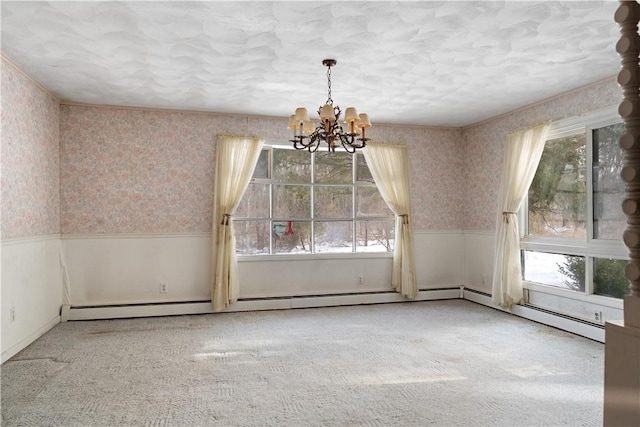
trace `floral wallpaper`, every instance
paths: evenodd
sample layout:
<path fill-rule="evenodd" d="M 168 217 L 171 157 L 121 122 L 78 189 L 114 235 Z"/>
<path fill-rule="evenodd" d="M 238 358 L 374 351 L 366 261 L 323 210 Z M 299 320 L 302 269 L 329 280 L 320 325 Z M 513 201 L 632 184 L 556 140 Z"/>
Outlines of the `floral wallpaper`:
<path fill-rule="evenodd" d="M 61 179 L 62 233 L 160 233 L 207 232 L 211 230 L 214 155 L 216 136 L 220 134 L 244 134 L 257 135 L 274 142 L 286 141 L 289 137 L 286 119 L 216 115 L 212 114 L 117 108 L 62 105 L 61 110 Z M 455 208 L 460 205 L 457 170 L 461 167 L 460 130 L 381 126 L 371 131 L 371 137 L 377 140 L 406 143 L 410 148 L 414 229 L 461 229 L 462 218 Z"/>
<path fill-rule="evenodd" d="M 1 238 L 16 238 L 60 233 L 60 194 L 59 171 L 59 101 L 44 90 L 3 57 L 1 61 L 1 112 L 2 116 L 1 129 L 0 173 L 1 187 Z"/>
<path fill-rule="evenodd" d="M 167 112 L 137 109 L 69 106 L 64 104 L 61 108 L 61 177 L 62 233 L 150 233 L 211 231 L 211 222 L 214 154 L 217 134 L 264 132 L 264 125 L 258 121 L 249 126 L 247 118 L 222 116 L 194 113 Z"/>
<path fill-rule="evenodd" d="M 553 121 L 580 115 L 613 105 L 617 106 L 622 100 L 622 92 L 617 82 L 613 78 L 577 91 L 571 92 L 525 109 L 518 110 L 514 112 L 463 130 L 464 142 L 462 151 L 463 165 L 462 169 L 463 189 L 463 226 L 464 230 L 491 231 L 495 230 L 496 213 L 504 151 L 507 135 L 511 132 L 522 128 L 549 121 Z"/>
<path fill-rule="evenodd" d="M 439 230 L 458 230 L 462 228 L 463 219 L 461 210 L 462 202 L 461 176 L 460 171 L 462 167 L 462 129 L 418 127 L 388 126 L 382 126 L 372 129 L 372 138 L 384 142 L 407 144 L 410 164 L 411 196 L 414 231 Z"/>

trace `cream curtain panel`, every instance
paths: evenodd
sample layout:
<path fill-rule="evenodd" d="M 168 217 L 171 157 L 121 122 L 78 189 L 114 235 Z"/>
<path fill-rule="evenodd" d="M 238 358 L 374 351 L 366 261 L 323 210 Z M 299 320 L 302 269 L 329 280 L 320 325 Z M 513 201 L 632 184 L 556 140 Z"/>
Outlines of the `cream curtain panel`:
<path fill-rule="evenodd" d="M 415 273 L 414 246 L 411 222 L 410 192 L 409 169 L 407 150 L 406 146 L 381 144 L 368 142 L 363 151 L 366 161 L 376 184 L 384 200 L 396 216 L 395 225 L 395 244 L 393 258 L 392 285 L 396 290 L 407 298 L 413 299 L 417 296 L 418 291 Z"/>
<path fill-rule="evenodd" d="M 219 312 L 238 299 L 239 289 L 239 279 L 236 254 L 236 243 L 232 217 L 251 179 L 261 151 L 264 141 L 256 138 L 220 136 L 217 141 L 212 234 L 212 302 L 213 310 Z"/>
<path fill-rule="evenodd" d="M 541 158 L 549 128 L 548 124 L 512 133 L 508 137 L 503 168 L 503 174 L 500 191 L 496 224 L 493 277 L 492 288 L 493 301 L 500 306 L 506 307 L 523 302 L 524 297 L 521 274 L 520 245 L 520 235 L 516 213 L 520 208 L 534 177 Z"/>

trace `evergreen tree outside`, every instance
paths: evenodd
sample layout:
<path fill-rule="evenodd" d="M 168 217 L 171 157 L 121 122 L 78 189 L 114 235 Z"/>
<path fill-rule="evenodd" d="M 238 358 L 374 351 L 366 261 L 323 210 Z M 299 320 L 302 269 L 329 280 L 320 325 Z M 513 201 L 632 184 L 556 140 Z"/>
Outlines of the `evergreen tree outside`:
<path fill-rule="evenodd" d="M 618 298 L 628 295 L 630 291 L 630 287 L 629 282 L 625 275 L 624 271 L 627 261 L 625 260 L 605 258 L 593 258 L 593 272 L 594 294 Z M 564 264 L 558 264 L 559 271 L 569 278 L 564 283 L 569 289 L 584 292 L 585 288 L 585 261 L 584 257 L 566 256 Z"/>

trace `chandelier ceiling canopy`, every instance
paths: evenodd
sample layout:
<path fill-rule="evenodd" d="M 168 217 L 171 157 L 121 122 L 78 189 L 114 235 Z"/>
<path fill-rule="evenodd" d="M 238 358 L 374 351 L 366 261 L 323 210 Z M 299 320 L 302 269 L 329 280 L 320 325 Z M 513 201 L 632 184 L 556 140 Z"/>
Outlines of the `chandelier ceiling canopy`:
<path fill-rule="evenodd" d="M 321 62 L 327 67 L 328 93 L 328 98 L 325 104 L 319 108 L 318 113 L 320 121 L 318 126 L 310 119 L 306 108 L 302 107 L 297 108 L 294 114 L 290 116 L 289 129 L 293 130 L 293 146 L 297 149 L 307 149 L 311 152 L 316 152 L 322 143 L 327 144 L 328 150 L 333 152 L 339 144 L 349 153 L 355 153 L 356 149 L 363 148 L 368 140 L 365 130 L 372 126 L 367 113 L 358 114 L 354 107 L 348 107 L 345 112 L 344 124 L 348 127 L 346 132 L 339 122 L 342 111 L 338 106 L 334 106 L 331 94 L 331 67 L 336 65 L 337 61 L 333 59 L 325 59 Z"/>

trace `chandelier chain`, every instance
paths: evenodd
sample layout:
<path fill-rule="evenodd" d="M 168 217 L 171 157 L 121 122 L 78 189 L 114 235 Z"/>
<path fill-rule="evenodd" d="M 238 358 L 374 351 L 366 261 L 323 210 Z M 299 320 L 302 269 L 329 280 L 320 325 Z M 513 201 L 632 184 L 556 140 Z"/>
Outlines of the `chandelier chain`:
<path fill-rule="evenodd" d="M 333 104 L 333 102 L 331 94 L 331 66 L 328 66 L 327 72 L 328 88 L 328 98 L 326 104 Z"/>

